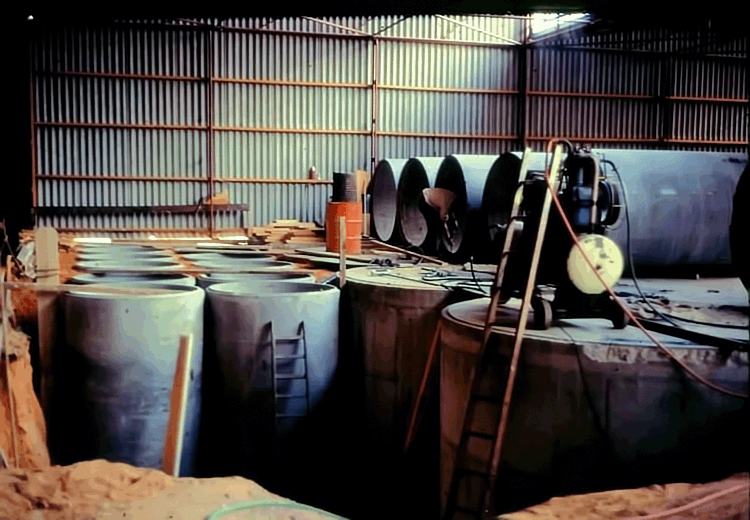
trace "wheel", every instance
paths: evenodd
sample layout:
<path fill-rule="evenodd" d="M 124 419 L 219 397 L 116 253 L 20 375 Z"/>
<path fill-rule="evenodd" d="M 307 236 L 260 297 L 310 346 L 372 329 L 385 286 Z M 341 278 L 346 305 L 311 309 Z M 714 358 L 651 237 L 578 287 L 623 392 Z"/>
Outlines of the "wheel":
<path fill-rule="evenodd" d="M 553 312 L 551 303 L 547 300 L 542 298 L 533 298 L 531 304 L 534 315 L 533 320 L 534 328 L 538 330 L 546 330 L 551 326 L 553 319 Z"/>
<path fill-rule="evenodd" d="M 626 312 L 622 309 L 619 306 L 615 305 L 612 311 L 611 320 L 615 329 L 623 329 L 630 324 L 630 319 Z"/>

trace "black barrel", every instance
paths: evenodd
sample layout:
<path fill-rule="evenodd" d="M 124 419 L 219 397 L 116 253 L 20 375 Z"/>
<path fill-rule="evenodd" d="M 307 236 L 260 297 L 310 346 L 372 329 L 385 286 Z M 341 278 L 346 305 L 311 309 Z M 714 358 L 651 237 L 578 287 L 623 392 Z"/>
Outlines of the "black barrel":
<path fill-rule="evenodd" d="M 357 196 L 356 177 L 354 174 L 346 173 L 333 173 L 333 179 L 332 202 L 357 202 Z"/>

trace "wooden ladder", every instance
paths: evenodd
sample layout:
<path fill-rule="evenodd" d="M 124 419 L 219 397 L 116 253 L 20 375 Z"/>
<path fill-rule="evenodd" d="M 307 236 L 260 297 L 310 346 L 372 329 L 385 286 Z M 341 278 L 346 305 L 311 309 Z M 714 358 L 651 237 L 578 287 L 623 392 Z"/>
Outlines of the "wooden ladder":
<path fill-rule="evenodd" d="M 486 357 L 488 344 L 497 320 L 497 313 L 500 302 L 502 285 L 513 236 L 513 225 L 519 221 L 523 187 L 530 159 L 530 149 L 526 148 L 523 156 L 517 191 L 507 229 L 501 258 L 486 315 L 482 342 L 476 356 L 476 365 L 469 379 L 472 386 L 470 396 L 462 413 L 464 419 L 459 443 L 456 452 L 444 519 L 449 520 L 468 518 L 478 519 L 491 512 L 502 447 L 522 343 L 535 286 L 537 272 L 551 205 L 551 196 L 548 188 L 545 193 L 531 264 L 516 328 L 513 351 L 504 394 L 501 400 L 494 396 L 480 395 L 480 382 L 488 364 Z M 486 406 L 501 407 L 500 414 L 487 414 L 492 416 L 499 415 L 493 434 L 470 430 L 479 401 Z M 491 444 L 489 464 L 484 469 L 469 468 L 467 463 L 468 445 L 471 438 L 480 439 Z M 556 145 L 548 178 L 551 189 L 557 191 L 559 185 L 563 145 Z M 468 490 L 467 494 L 479 499 L 472 504 L 458 504 L 461 489 Z M 479 494 L 475 487 L 478 482 Z"/>

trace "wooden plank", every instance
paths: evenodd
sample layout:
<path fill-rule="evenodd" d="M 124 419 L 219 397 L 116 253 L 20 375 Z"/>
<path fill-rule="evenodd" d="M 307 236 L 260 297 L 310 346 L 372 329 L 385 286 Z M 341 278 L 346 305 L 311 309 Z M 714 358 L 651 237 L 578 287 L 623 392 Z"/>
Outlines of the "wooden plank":
<path fill-rule="evenodd" d="M 189 379 L 190 368 L 192 360 L 192 335 L 181 336 L 170 403 L 170 415 L 165 446 L 163 472 L 178 478 L 182 452 L 187 401 L 190 384 Z"/>
<path fill-rule="evenodd" d="M 56 325 L 57 294 L 38 294 L 38 329 L 41 382 L 41 405 L 46 414 L 48 410 L 51 388 L 51 366 L 52 352 L 57 334 Z M 35 230 L 35 240 L 37 284 L 43 286 L 59 286 L 59 266 L 58 233 L 54 228 L 44 227 Z"/>

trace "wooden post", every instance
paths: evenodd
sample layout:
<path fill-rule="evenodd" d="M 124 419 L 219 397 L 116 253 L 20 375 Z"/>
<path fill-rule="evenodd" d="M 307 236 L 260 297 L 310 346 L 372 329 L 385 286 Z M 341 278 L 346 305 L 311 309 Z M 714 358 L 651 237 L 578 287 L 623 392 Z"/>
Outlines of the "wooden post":
<path fill-rule="evenodd" d="M 340 282 L 339 287 L 343 288 L 346 282 L 346 247 L 347 233 L 346 218 L 342 216 L 343 217 L 338 217 L 338 229 L 339 247 L 340 269 Z"/>
<path fill-rule="evenodd" d="M 39 293 L 38 298 L 38 329 L 41 378 L 41 402 L 45 415 L 49 412 L 48 408 L 51 388 L 51 366 L 52 352 L 56 336 L 56 309 L 57 295 Z M 42 285 L 59 285 L 59 267 L 58 234 L 54 228 L 38 228 L 35 232 L 35 241 L 37 266 L 36 268 L 37 282 Z"/>
<path fill-rule="evenodd" d="M 170 405 L 170 414 L 165 445 L 164 462 L 163 469 L 165 473 L 177 477 L 179 473 L 184 433 L 184 427 L 190 382 L 190 369 L 192 362 L 192 335 L 180 337 L 180 342 L 176 365 Z"/>

